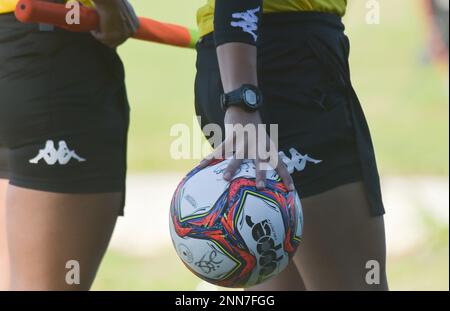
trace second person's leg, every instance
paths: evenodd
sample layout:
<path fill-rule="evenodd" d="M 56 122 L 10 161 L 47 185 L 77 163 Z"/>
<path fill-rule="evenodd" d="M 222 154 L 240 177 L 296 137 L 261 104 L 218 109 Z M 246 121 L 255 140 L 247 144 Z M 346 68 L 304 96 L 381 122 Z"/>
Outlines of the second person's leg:
<path fill-rule="evenodd" d="M 0 291 L 4 291 L 9 289 L 9 260 L 7 239 L 6 232 L 6 210 L 5 206 L 6 200 L 6 192 L 8 184 L 8 180 L 4 179 L 0 179 Z"/>
<path fill-rule="evenodd" d="M 88 290 L 91 286 L 108 244 L 121 208 L 122 193 L 92 194 L 59 194 L 26 189 L 13 186 L 9 186 L 7 194 L 7 202 L 8 242 L 10 247 L 11 271 L 11 290 Z"/>

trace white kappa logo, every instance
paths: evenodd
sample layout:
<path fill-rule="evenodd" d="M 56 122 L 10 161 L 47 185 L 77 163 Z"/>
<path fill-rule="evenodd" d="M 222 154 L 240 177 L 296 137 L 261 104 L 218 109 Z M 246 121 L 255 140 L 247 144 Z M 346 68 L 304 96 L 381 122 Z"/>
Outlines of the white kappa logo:
<path fill-rule="evenodd" d="M 285 164 L 289 173 L 291 174 L 295 171 L 303 171 L 306 167 L 307 163 L 310 162 L 308 163 L 318 164 L 322 162 L 322 160 L 317 160 L 312 158 L 308 155 L 303 155 L 293 148 L 292 147 L 289 151 L 291 155 L 290 159 L 284 152 L 280 152 L 279 154 L 282 160 Z"/>
<path fill-rule="evenodd" d="M 261 8 L 257 7 L 256 9 L 245 11 L 247 12 L 236 13 L 232 13 L 232 17 L 236 19 L 242 19 L 239 21 L 232 21 L 231 24 L 232 27 L 241 27 L 243 31 L 250 34 L 253 38 L 256 43 L 257 39 L 257 36 L 255 32 L 258 30 L 258 16 L 255 14 L 259 12 Z"/>
<path fill-rule="evenodd" d="M 66 142 L 62 140 L 58 142 L 58 149 L 55 148 L 55 144 L 52 140 L 48 140 L 45 145 L 45 148 L 40 150 L 37 156 L 29 160 L 29 163 L 36 164 L 42 159 L 49 165 L 55 165 L 57 162 L 61 165 L 66 165 L 71 159 L 75 159 L 79 162 L 83 162 L 87 159 L 82 158 L 76 154 L 74 150 L 69 149 Z"/>

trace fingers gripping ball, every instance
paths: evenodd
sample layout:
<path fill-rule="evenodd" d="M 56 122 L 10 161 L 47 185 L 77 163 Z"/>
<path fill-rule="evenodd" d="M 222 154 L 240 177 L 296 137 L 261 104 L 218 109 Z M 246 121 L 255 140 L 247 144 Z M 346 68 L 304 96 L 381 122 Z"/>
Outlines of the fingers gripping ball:
<path fill-rule="evenodd" d="M 267 171 L 267 184 L 265 190 L 257 191 L 255 183 L 255 168 L 253 162 L 245 160 L 232 180 L 228 182 L 223 179 L 223 173 L 230 160 L 215 160 L 203 169 L 196 168 L 185 177 L 176 190 L 171 203 L 170 220 L 170 230 L 173 243 L 177 253 L 188 269 L 205 281 L 225 287 L 249 287 L 263 282 L 279 274 L 288 264 L 290 258 L 294 253 L 301 239 L 303 222 L 300 200 L 296 192 L 288 192 L 275 171 Z"/>

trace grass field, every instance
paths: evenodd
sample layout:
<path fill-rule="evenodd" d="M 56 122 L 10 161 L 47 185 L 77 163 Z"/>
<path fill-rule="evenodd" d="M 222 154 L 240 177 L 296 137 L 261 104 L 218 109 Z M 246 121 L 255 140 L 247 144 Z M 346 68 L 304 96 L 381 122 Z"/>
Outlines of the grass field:
<path fill-rule="evenodd" d="M 420 61 L 420 56 L 426 42 L 424 21 L 417 0 L 395 0 L 382 2 L 381 22 L 378 26 L 365 24 L 365 0 L 352 1 L 346 18 L 347 32 L 352 43 L 351 61 L 353 81 L 367 115 L 372 131 L 380 168 L 383 173 L 396 174 L 448 174 L 448 99 L 442 78 L 435 67 Z M 195 51 L 134 41 L 130 41 L 119 50 L 126 66 L 129 95 L 132 108 L 132 122 L 130 134 L 129 163 L 131 171 L 160 170 L 187 170 L 193 165 L 193 161 L 174 161 L 169 154 L 169 147 L 172 139 L 169 134 L 171 126 L 176 123 L 192 124 L 194 95 L 193 84 L 195 73 Z M 205 0 L 178 1 L 172 0 L 159 1 L 153 0 L 135 1 L 137 13 L 158 19 L 195 27 L 195 11 Z"/>
<path fill-rule="evenodd" d="M 195 290 L 201 281 L 184 267 L 180 260 L 168 249 L 163 249 L 155 257 L 135 257 L 113 251 L 108 254 L 104 261 L 95 284 L 92 290 L 114 290 L 147 291 L 177 290 L 181 291 L 188 290 Z M 434 249 L 432 253 L 427 249 L 423 250 L 422 246 L 416 250 L 401 257 L 391 258 L 388 267 L 388 273 L 390 284 L 390 289 L 395 291 L 412 290 L 427 290 L 448 290 L 449 286 L 448 253 L 448 247 Z"/>
<path fill-rule="evenodd" d="M 95 290 L 195 290 L 201 281 L 184 267 L 179 258 L 175 256 L 171 248 L 158 250 L 154 256 L 148 256 L 136 257 L 113 251 L 109 251 L 103 263 L 93 288 Z M 449 243 L 448 228 L 431 221 L 428 224 L 428 236 L 423 240 L 428 241 L 419 245 L 402 255 L 388 258 L 388 277 L 391 290 L 449 290 Z"/>

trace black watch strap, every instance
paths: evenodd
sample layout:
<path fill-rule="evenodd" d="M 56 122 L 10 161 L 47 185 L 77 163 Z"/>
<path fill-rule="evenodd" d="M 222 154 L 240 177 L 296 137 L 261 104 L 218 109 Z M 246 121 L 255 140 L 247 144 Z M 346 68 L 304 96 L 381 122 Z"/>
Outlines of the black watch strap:
<path fill-rule="evenodd" d="M 255 86 L 247 84 L 238 89 L 228 93 L 222 95 L 221 100 L 221 105 L 223 110 L 226 111 L 228 107 L 233 106 L 237 106 L 242 108 L 248 111 L 257 111 L 262 105 L 262 95 L 260 90 Z"/>

